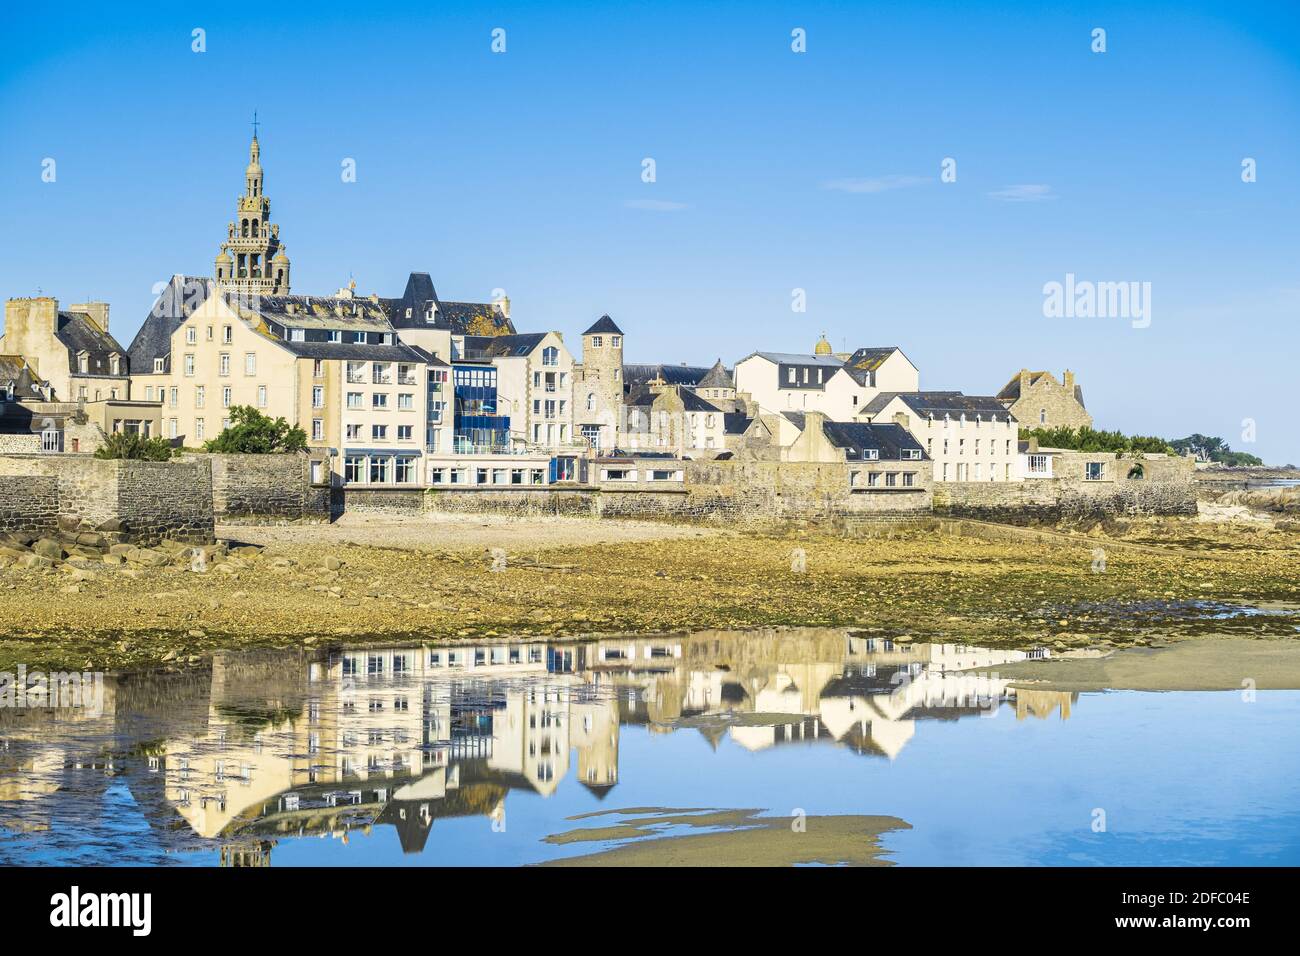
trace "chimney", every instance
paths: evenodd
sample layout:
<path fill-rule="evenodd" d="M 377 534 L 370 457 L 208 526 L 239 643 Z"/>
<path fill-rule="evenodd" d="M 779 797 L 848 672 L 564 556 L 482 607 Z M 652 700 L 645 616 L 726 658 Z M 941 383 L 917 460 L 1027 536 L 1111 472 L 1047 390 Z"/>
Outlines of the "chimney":
<path fill-rule="evenodd" d="M 70 305 L 67 311 L 86 313 L 103 334 L 109 332 L 109 304 L 105 302 L 92 302 Z"/>
<path fill-rule="evenodd" d="M 6 351 L 24 357 L 35 374 L 40 375 L 39 356 L 45 352 L 57 329 L 58 313 L 58 300 L 51 297 L 36 297 L 32 298 L 16 298 L 7 300 L 5 310 L 5 329 L 4 340 Z"/>
<path fill-rule="evenodd" d="M 906 429 L 910 429 L 910 420 L 908 415 L 902 411 L 894 413 L 893 422 L 899 425 Z"/>
<path fill-rule="evenodd" d="M 1019 375 L 1020 388 L 1023 390 L 1028 388 L 1030 384 L 1030 371 L 1026 368 L 1021 368 Z"/>
<path fill-rule="evenodd" d="M 508 296 L 502 295 L 494 301 L 494 305 L 506 320 L 510 319 L 510 300 Z"/>
<path fill-rule="evenodd" d="M 1066 369 L 1063 374 L 1063 385 L 1068 389 L 1073 389 L 1075 382 L 1075 378 L 1074 374 L 1071 370 Z"/>

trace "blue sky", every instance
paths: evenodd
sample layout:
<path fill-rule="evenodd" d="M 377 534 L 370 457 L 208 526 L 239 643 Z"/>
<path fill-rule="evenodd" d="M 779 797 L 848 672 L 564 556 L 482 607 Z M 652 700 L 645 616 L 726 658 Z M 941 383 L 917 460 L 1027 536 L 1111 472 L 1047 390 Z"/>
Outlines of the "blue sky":
<path fill-rule="evenodd" d="M 293 263 L 294 292 L 330 293 L 355 275 L 360 291 L 398 295 L 410 270 L 430 271 L 443 298 L 483 300 L 505 288 L 521 330 L 560 329 L 569 341 L 606 311 L 626 330 L 629 361 L 731 362 L 755 349 L 808 351 L 823 330 L 835 346 L 900 345 L 921 369 L 923 387 L 994 393 L 1020 367 L 1076 370 L 1098 425 L 1174 437 L 1200 430 L 1275 462 L 1300 462 L 1293 368 L 1299 355 L 1300 21 L 1293 4 L 1050 4 L 1006 3 L 712 4 L 702 11 L 683 4 L 338 4 L 244 5 L 64 5 L 52 12 L 9 4 L 0 15 L 6 50 L 0 61 L 0 199 L 5 217 L 0 293 L 111 301 L 114 331 L 127 344 L 151 304 L 153 284 L 176 272 L 209 273 L 242 184 L 252 110 L 259 111 L 267 193 Z M 1137 330 L 1124 318 L 1045 318 L 1043 286 L 1070 273 L 1082 280 L 1151 282 L 1151 326 Z M 957 160 L 957 182 L 939 182 L 943 158 Z M 807 53 L 791 52 L 792 29 L 806 29 Z M 1106 29 L 1106 53 L 1090 51 L 1093 28 Z M 1241 182 L 1244 157 L 1257 160 L 1257 182 Z M 506 30 L 506 53 L 491 52 L 492 29 Z M 793 289 L 806 289 L 807 312 L 791 311 Z M 192 52 L 192 29 L 206 30 L 206 53 Z M 643 158 L 656 160 L 656 182 L 642 182 Z M 342 182 L 343 160 L 356 160 L 357 182 Z M 44 159 L 56 160 L 56 182 L 41 181 Z M 1256 442 L 1241 441 L 1245 418 L 1256 422 Z"/>

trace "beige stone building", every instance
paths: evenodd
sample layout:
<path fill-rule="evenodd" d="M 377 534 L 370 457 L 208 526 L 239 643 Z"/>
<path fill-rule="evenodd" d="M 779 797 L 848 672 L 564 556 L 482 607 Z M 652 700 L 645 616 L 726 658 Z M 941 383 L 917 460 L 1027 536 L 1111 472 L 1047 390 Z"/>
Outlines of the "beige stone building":
<path fill-rule="evenodd" d="M 896 347 L 861 348 L 851 353 L 834 354 L 824 337 L 817 345 L 812 355 L 772 352 L 755 352 L 736 362 L 733 386 L 737 393 L 745 395 L 763 412 L 822 412 L 834 421 L 851 421 L 867 403 L 883 392 L 916 392 L 919 387 L 919 373 L 915 365 Z"/>
<path fill-rule="evenodd" d="M 53 399 L 65 402 L 81 402 L 131 398 L 129 354 L 109 332 L 109 307 L 107 303 L 95 302 L 73 305 L 62 311 L 55 297 L 13 298 L 6 302 L 4 335 L 0 337 L 0 354 L 22 356 L 32 372 L 51 386 Z"/>
<path fill-rule="evenodd" d="M 1073 372 L 1068 369 L 1064 371 L 1062 380 L 1058 381 L 1050 372 L 1023 369 L 1006 384 L 996 397 L 1025 428 L 1048 428 L 1065 427 L 1075 429 L 1092 426 L 1093 420 L 1084 405 L 1082 390 L 1077 383 Z"/>

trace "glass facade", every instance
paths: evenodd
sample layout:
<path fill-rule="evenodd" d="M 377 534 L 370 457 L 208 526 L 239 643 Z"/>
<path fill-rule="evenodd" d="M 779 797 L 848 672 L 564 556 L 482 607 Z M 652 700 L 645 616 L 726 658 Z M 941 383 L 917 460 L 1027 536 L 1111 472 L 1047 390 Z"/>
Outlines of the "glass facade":
<path fill-rule="evenodd" d="M 497 369 L 487 365 L 455 365 L 453 369 L 453 383 L 455 418 L 454 427 L 455 451 L 459 453 L 476 453 L 509 451 L 510 416 L 497 414 Z"/>

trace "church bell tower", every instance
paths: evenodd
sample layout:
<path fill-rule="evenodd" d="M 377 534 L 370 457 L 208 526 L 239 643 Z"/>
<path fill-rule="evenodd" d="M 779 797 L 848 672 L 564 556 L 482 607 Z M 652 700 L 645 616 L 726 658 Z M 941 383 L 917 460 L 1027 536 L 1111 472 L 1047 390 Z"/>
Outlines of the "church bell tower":
<path fill-rule="evenodd" d="M 260 162 L 260 147 L 256 131 L 257 123 L 255 117 L 253 137 L 250 146 L 250 160 L 246 170 L 245 193 L 237 200 L 237 219 L 228 224 L 228 236 L 215 260 L 215 279 L 224 290 L 253 295 L 288 295 L 290 288 L 290 263 L 279 237 L 279 227 L 270 223 L 270 204 L 263 191 L 263 171 Z"/>

